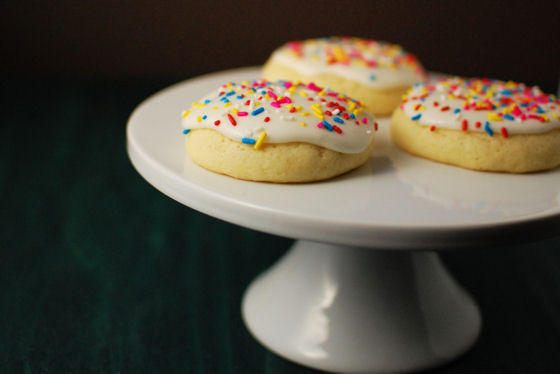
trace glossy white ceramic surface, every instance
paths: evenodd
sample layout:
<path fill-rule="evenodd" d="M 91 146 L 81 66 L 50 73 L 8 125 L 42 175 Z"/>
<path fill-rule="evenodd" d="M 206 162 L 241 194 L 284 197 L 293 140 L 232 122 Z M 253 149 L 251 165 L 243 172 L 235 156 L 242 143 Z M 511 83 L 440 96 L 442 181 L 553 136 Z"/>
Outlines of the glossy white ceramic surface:
<path fill-rule="evenodd" d="M 133 164 L 142 176 L 159 190 L 181 203 L 222 220 L 270 233 L 301 239 L 281 261 L 254 282 L 245 295 L 243 309 L 245 321 L 255 337 L 274 352 L 304 365 L 335 372 L 401 372 L 431 367 L 453 359 L 472 345 L 480 330 L 480 315 L 475 304 L 447 273 L 436 254 L 412 250 L 443 249 L 527 241 L 558 234 L 560 222 L 560 170 L 526 175 L 514 175 L 477 172 L 440 164 L 411 156 L 397 149 L 389 139 L 389 119 L 379 119 L 380 130 L 377 134 L 377 149 L 369 162 L 353 172 L 324 182 L 301 184 L 278 184 L 247 182 L 216 174 L 199 167 L 186 156 L 180 122 L 180 112 L 221 83 L 258 78 L 259 68 L 246 68 L 212 74 L 177 84 L 147 99 L 132 114 L 127 127 L 128 153 Z"/>
<path fill-rule="evenodd" d="M 492 243 L 497 244 L 532 240 L 557 234 L 560 221 L 560 169 L 536 174 L 516 175 L 478 172 L 436 163 L 409 155 L 397 149 L 389 139 L 389 119 L 379 119 L 380 130 L 377 134 L 377 150 L 369 162 L 361 168 L 337 178 L 318 183 L 298 184 L 273 184 L 242 181 L 210 172 L 197 166 L 186 156 L 180 124 L 180 113 L 194 101 L 224 82 L 258 78 L 259 68 L 245 68 L 208 75 L 175 85 L 149 98 L 134 111 L 128 123 L 128 151 L 135 168 L 154 186 L 177 201 L 208 214 L 233 223 L 259 230 L 290 237 L 358 246 L 400 249 L 443 249 Z"/>
<path fill-rule="evenodd" d="M 481 321 L 477 307 L 472 300 L 453 280 L 442 265 L 434 252 L 374 251 L 362 248 L 298 241 L 290 251 L 268 271 L 251 284 L 244 298 L 243 313 L 247 325 L 255 337 L 272 350 L 282 356 L 311 367 L 327 371 L 349 373 L 394 373 L 423 369 L 442 364 L 458 356 L 473 344 L 479 333 Z"/>

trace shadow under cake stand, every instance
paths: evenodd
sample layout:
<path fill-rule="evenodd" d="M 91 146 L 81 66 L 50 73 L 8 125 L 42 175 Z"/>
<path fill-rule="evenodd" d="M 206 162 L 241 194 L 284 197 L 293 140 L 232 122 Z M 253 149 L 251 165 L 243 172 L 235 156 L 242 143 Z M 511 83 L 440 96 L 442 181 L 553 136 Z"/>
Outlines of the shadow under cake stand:
<path fill-rule="evenodd" d="M 394 147 L 388 133 L 389 119 L 380 119 L 376 151 L 368 163 L 355 171 L 324 182 L 301 184 L 278 184 L 247 182 L 210 172 L 197 166 L 186 156 L 180 126 L 180 113 L 193 102 L 225 82 L 259 78 L 260 69 L 252 67 L 211 74 L 174 85 L 147 99 L 131 115 L 127 128 L 128 154 L 137 171 L 156 188 L 182 204 L 222 220 L 264 232 L 298 239 L 290 250 L 270 269 L 253 281 L 243 297 L 242 310 L 245 323 L 258 341 L 279 355 L 306 366 L 327 371 L 346 373 L 392 373 L 418 370 L 436 366 L 456 358 L 472 346 L 481 328 L 480 312 L 475 302 L 455 281 L 440 261 L 436 251 L 523 242 L 554 235 L 560 221 L 560 170 L 528 175 L 516 175 L 474 172 L 409 156 Z"/>

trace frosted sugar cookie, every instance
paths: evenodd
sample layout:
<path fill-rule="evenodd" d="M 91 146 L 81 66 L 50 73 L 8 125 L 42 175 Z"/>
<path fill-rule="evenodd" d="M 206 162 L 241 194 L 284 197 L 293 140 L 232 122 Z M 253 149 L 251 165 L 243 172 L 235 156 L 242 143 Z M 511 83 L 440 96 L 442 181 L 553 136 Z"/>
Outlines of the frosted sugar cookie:
<path fill-rule="evenodd" d="M 289 42 L 275 51 L 263 67 L 263 77 L 270 80 L 287 79 L 307 82 L 312 81 L 318 84 L 346 94 L 359 101 L 376 116 L 388 115 L 399 105 L 402 95 L 415 83 L 424 80 L 424 71 L 417 58 L 398 45 L 373 40 L 350 37 L 330 37 Z"/>
<path fill-rule="evenodd" d="M 552 95 L 546 95 L 537 87 L 530 87 L 520 83 L 499 81 L 488 79 L 468 79 L 453 77 L 440 80 L 434 84 L 429 83 L 417 84 L 405 96 L 400 107 L 393 115 L 391 125 L 391 134 L 394 141 L 400 148 L 413 154 L 437 161 L 477 170 L 516 173 L 532 172 L 554 168 L 560 165 L 560 102 Z"/>
<path fill-rule="evenodd" d="M 373 132 L 378 129 L 374 118 L 356 101 L 330 90 L 321 88 L 312 83 L 304 84 L 287 81 L 272 82 L 264 80 L 225 84 L 199 101 L 194 103 L 182 115 L 182 125 L 188 154 L 199 165 L 215 172 L 246 180 L 286 183 L 315 181 L 330 178 L 358 167 L 368 160 L 373 149 Z"/>

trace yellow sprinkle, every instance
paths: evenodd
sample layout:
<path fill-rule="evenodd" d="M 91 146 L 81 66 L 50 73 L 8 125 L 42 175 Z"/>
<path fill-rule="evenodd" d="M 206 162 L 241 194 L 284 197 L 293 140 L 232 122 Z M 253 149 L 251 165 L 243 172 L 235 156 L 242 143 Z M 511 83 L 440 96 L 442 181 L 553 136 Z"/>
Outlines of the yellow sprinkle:
<path fill-rule="evenodd" d="M 358 110 L 355 110 L 351 113 L 353 113 L 356 118 L 359 114 L 358 111 Z"/>
<path fill-rule="evenodd" d="M 242 85 L 250 85 L 250 82 L 248 81 L 242 81 L 242 83 L 241 81 Z"/>
<path fill-rule="evenodd" d="M 306 122 L 302 122 L 304 121 L 300 122 L 300 126 L 305 127 L 307 126 Z"/>
<path fill-rule="evenodd" d="M 235 108 L 233 109 L 232 109 L 230 113 L 232 114 L 236 114 L 240 111 L 236 108 Z"/>
<path fill-rule="evenodd" d="M 254 107 L 257 107 L 261 105 L 261 102 L 255 102 Z"/>
<path fill-rule="evenodd" d="M 552 115 L 555 119 L 558 119 L 559 118 L 558 114 L 553 112 Z"/>
<path fill-rule="evenodd" d="M 297 87 L 298 86 L 295 85 L 291 86 L 288 90 L 289 92 L 293 94 L 295 91 Z"/>
<path fill-rule="evenodd" d="M 498 114 L 491 112 L 487 114 L 488 118 L 489 121 L 493 121 L 498 122 L 502 121 L 502 116 L 501 118 Z"/>
<path fill-rule="evenodd" d="M 349 102 L 348 110 L 351 112 L 353 112 L 356 106 L 356 103 L 352 101 Z"/>
<path fill-rule="evenodd" d="M 449 101 L 450 100 L 456 99 L 456 96 L 452 94 L 449 94 L 448 97 Z"/>
<path fill-rule="evenodd" d="M 321 120 L 324 120 L 324 116 L 323 115 L 318 113 L 314 111 L 313 113 L 315 116 L 316 117 Z"/>
<path fill-rule="evenodd" d="M 300 106 L 299 104 L 296 108 L 296 112 L 299 112 L 302 108 L 301 104 Z"/>
<path fill-rule="evenodd" d="M 264 97 L 267 99 L 270 99 L 271 97 L 267 92 Z"/>
<path fill-rule="evenodd" d="M 544 120 L 545 122 L 549 122 L 550 120 L 550 118 L 545 114 L 541 114 L 541 116 Z"/>
<path fill-rule="evenodd" d="M 302 82 L 299 80 L 295 80 L 294 82 L 293 80 L 293 85 L 296 86 L 297 86 Z"/>
<path fill-rule="evenodd" d="M 300 113 L 301 116 L 304 117 L 309 115 L 309 112 L 304 112 Z"/>
<path fill-rule="evenodd" d="M 232 105 L 232 103 L 230 102 L 227 103 L 226 104 L 225 102 L 224 107 L 228 107 Z"/>
<path fill-rule="evenodd" d="M 197 106 L 197 108 L 202 108 L 206 107 L 206 104 L 200 104 L 200 102 Z"/>
<path fill-rule="evenodd" d="M 293 104 L 287 104 L 286 107 L 289 111 L 290 110 L 293 108 Z"/>
<path fill-rule="evenodd" d="M 319 92 L 318 95 L 319 96 L 325 96 L 326 95 L 325 90 L 324 92 L 323 90 Z"/>
<path fill-rule="evenodd" d="M 211 109 L 214 110 L 218 110 L 218 107 L 215 106 Z"/>
<path fill-rule="evenodd" d="M 202 121 L 202 117 L 201 116 L 197 116 L 197 122 L 201 122 Z"/>
<path fill-rule="evenodd" d="M 190 105 L 194 108 L 196 107 L 200 104 L 198 102 L 194 102 Z"/>
<path fill-rule="evenodd" d="M 185 110 L 182 115 L 183 118 L 185 118 L 190 114 L 190 110 Z"/>
<path fill-rule="evenodd" d="M 307 97 L 308 95 L 306 91 L 300 90 L 299 93 L 299 95 L 303 97 Z"/>
<path fill-rule="evenodd" d="M 266 132 L 262 132 L 254 145 L 254 149 L 257 150 L 261 148 L 265 138 L 266 138 L 267 135 Z"/>

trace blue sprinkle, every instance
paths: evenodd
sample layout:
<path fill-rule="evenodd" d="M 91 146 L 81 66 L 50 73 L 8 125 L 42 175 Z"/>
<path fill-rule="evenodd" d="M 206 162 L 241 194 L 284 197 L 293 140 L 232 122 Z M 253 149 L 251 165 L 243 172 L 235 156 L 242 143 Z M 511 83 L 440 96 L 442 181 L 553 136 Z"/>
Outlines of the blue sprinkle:
<path fill-rule="evenodd" d="M 372 74 L 369 76 L 369 79 L 372 81 L 376 79 L 376 76 Z"/>
<path fill-rule="evenodd" d="M 203 120 L 207 119 L 207 115 L 203 115 L 202 118 Z"/>
<path fill-rule="evenodd" d="M 456 114 L 462 111 L 460 110 L 462 109 L 458 108 L 456 109 L 455 109 L 453 113 Z"/>
<path fill-rule="evenodd" d="M 545 112 L 539 105 L 538 108 L 536 112 L 537 113 L 545 113 Z"/>
<path fill-rule="evenodd" d="M 519 106 L 526 107 L 530 104 L 526 103 L 522 103 L 523 104 L 519 104 L 521 105 Z"/>
<path fill-rule="evenodd" d="M 331 131 L 333 131 L 333 127 L 325 120 L 321 121 L 323 122 L 323 126 L 328 130 Z"/>
<path fill-rule="evenodd" d="M 493 136 L 493 132 L 491 128 L 490 129 L 490 124 L 487 120 L 485 123 L 484 130 L 491 136 Z"/>
<path fill-rule="evenodd" d="M 224 96 L 220 99 L 220 101 L 225 102 L 229 102 L 228 98 Z"/>
<path fill-rule="evenodd" d="M 421 113 L 420 113 L 412 117 L 410 118 L 415 121 L 420 119 L 422 115 Z"/>
<path fill-rule="evenodd" d="M 515 119 L 512 115 L 508 114 L 504 114 L 503 117 L 504 118 L 509 120 L 512 121 Z"/>
<path fill-rule="evenodd" d="M 506 89 L 507 90 L 503 90 L 502 92 L 502 95 L 511 95 L 511 91 Z"/>
<path fill-rule="evenodd" d="M 243 99 L 243 96 L 241 95 L 236 96 L 237 99 Z"/>
<path fill-rule="evenodd" d="M 248 144 L 252 145 L 256 143 L 256 140 L 255 140 L 251 138 L 242 138 L 242 143 Z"/>
<path fill-rule="evenodd" d="M 264 108 L 262 107 L 260 107 L 258 108 L 253 111 L 252 111 L 251 115 L 254 116 L 255 116 L 263 112 L 264 110 Z"/>
<path fill-rule="evenodd" d="M 192 130 L 189 129 L 185 129 L 181 132 L 186 135 L 187 134 Z"/>
<path fill-rule="evenodd" d="M 333 120 L 334 121 L 341 124 L 344 124 L 344 121 L 340 118 L 338 117 L 334 117 Z"/>
<path fill-rule="evenodd" d="M 203 102 L 206 104 L 210 103 L 212 101 L 209 99 L 207 99 Z"/>
<path fill-rule="evenodd" d="M 350 117 L 353 119 L 355 119 L 355 115 L 352 113 L 351 112 Z"/>
<path fill-rule="evenodd" d="M 235 94 L 235 91 L 233 90 L 229 92 L 225 95 L 229 97 L 230 96 Z"/>
<path fill-rule="evenodd" d="M 264 90 L 262 90 L 261 93 L 263 95 L 265 95 L 267 92 Z"/>

